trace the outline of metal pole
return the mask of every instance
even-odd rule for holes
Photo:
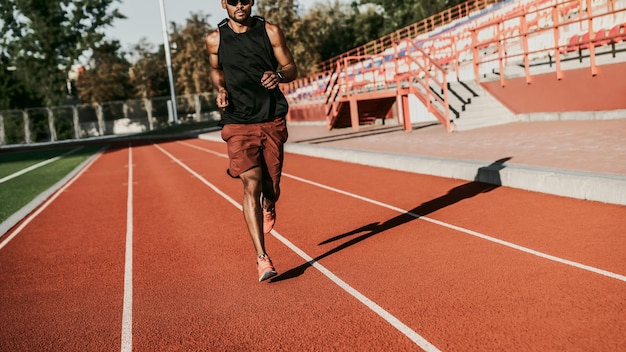
[[[176,97],[172,69],[171,56],[170,52],[169,35],[167,29],[167,24],[165,12],[164,1],[160,0],[160,8],[162,24],[163,38],[166,57],[166,61],[168,72],[170,87],[171,97],[172,107],[173,105],[172,112],[173,120],[174,124],[178,124],[177,109]]]

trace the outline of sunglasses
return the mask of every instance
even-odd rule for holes
[[[249,5],[251,2],[251,0],[227,0],[227,4],[231,6],[236,6],[240,1],[242,5],[245,6]]]

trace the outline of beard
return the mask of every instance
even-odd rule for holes
[[[233,12],[232,15],[229,16],[231,20],[232,20],[237,23],[244,25],[246,25],[250,19],[251,18],[250,14],[251,15],[250,11],[241,11],[245,14],[241,17],[236,16],[236,12]]]

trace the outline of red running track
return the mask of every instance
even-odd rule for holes
[[[256,283],[254,252],[238,207],[241,197],[241,183],[226,176],[225,144],[199,140],[109,150],[13,231],[0,239],[0,351],[246,351],[250,350],[299,351],[355,350],[530,351],[626,351],[626,236],[626,207],[571,199],[506,188],[387,170],[288,154],[275,233],[265,241],[280,275],[269,283]]]

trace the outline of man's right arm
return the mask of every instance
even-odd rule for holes
[[[228,100],[228,93],[225,87],[225,82],[224,73],[219,64],[218,54],[220,39],[219,30],[217,30],[207,35],[206,40],[206,45],[209,56],[209,60],[211,67],[211,71],[210,73],[213,84],[218,91],[216,102],[219,109],[224,109],[229,105]]]

